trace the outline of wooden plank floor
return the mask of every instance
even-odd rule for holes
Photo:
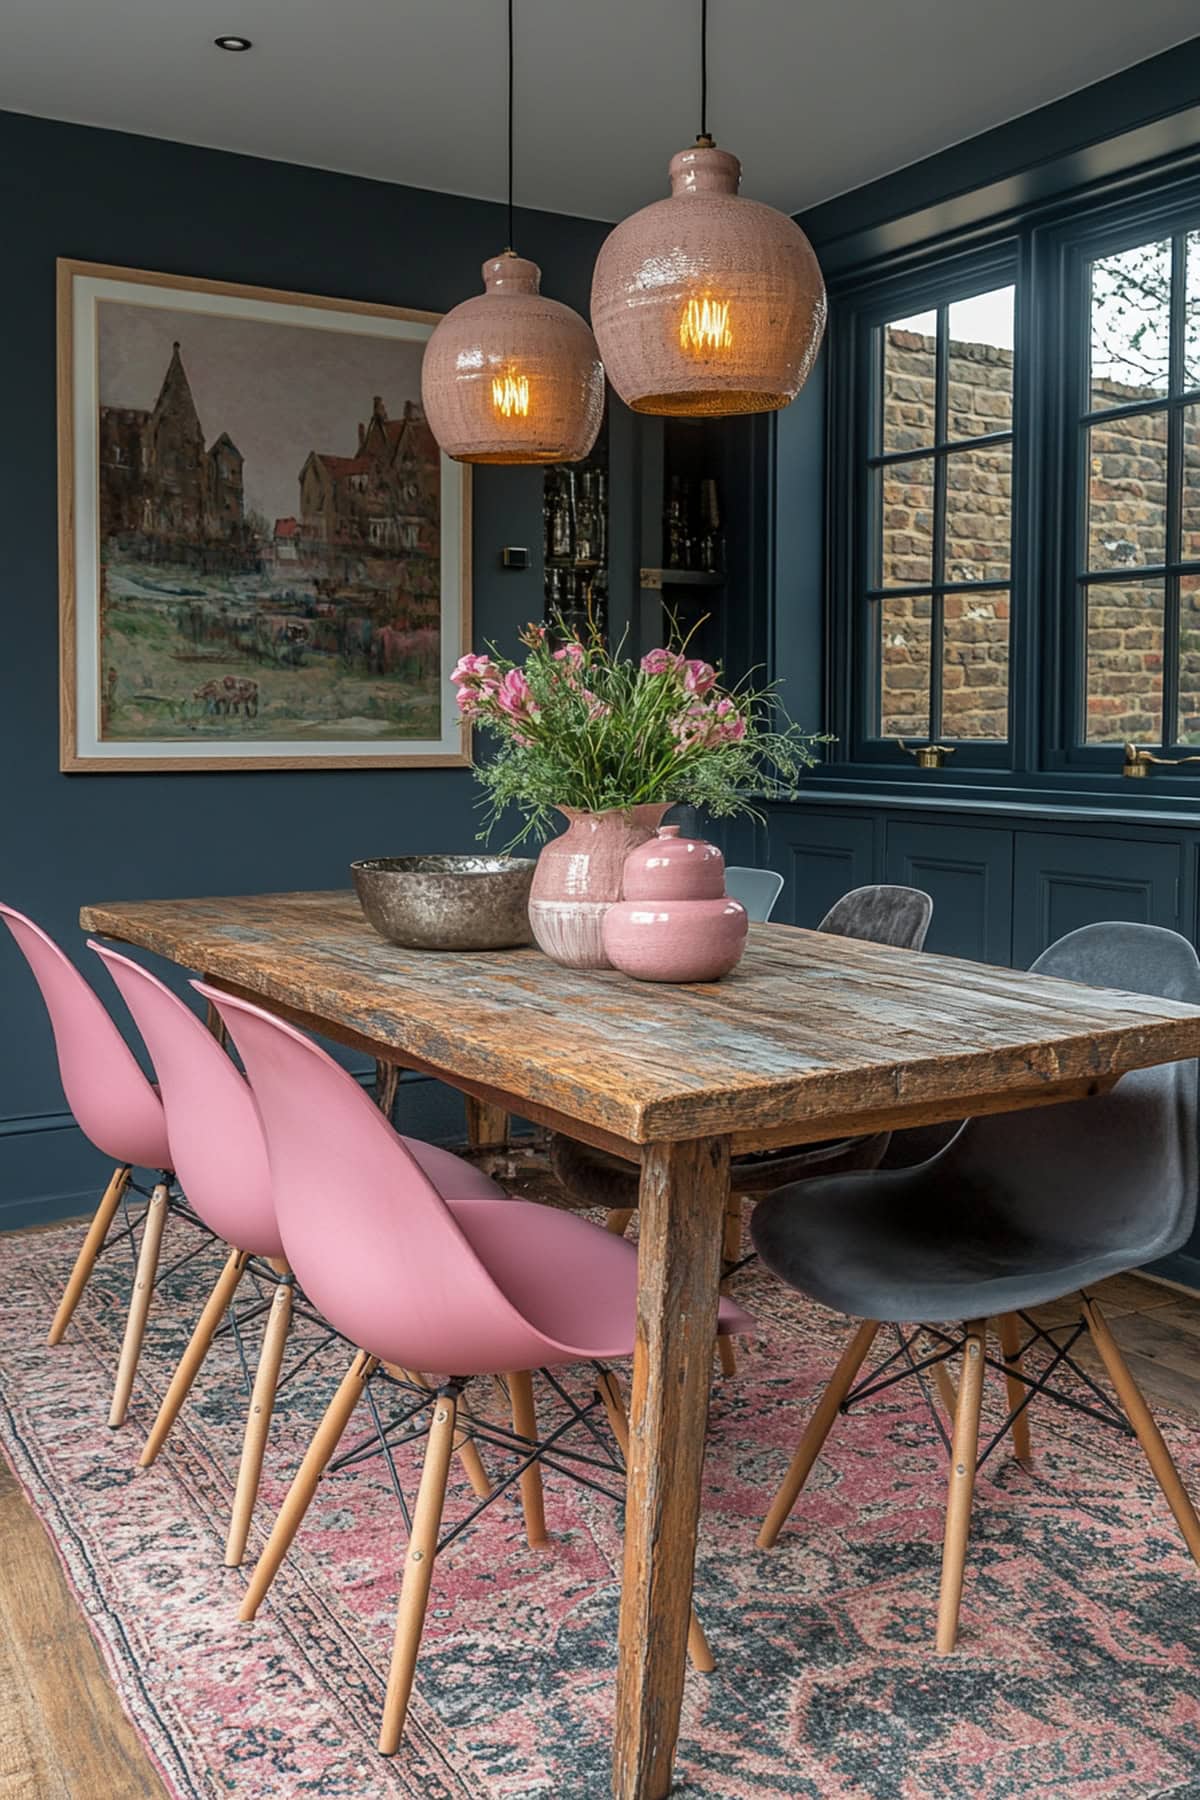
[[[164,1800],[165,1790],[119,1703],[86,1624],[43,1529],[5,1463],[0,1458],[0,1800]],[[1200,1300],[1139,1277],[1125,1276],[1108,1281],[1098,1290],[1113,1330],[1147,1399],[1200,1418]],[[1038,1310],[1038,1321],[1049,1330],[1073,1316],[1069,1301]],[[544,1189],[544,1180],[522,1178],[514,1169],[513,1191]]]

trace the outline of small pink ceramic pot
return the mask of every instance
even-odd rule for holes
[[[633,978],[677,983],[713,981],[728,973],[742,957],[749,921],[741,904],[725,896],[723,855],[716,847],[701,840],[681,838],[678,826],[660,826],[654,839],[627,852],[622,871],[622,899],[605,914],[602,926],[603,949],[611,964]]]
[[[683,838],[678,825],[662,825],[653,840],[628,854],[623,866],[622,900],[672,900],[694,901],[719,899],[725,896],[725,867],[723,855],[717,847],[702,840]]]
[[[604,916],[602,928],[603,948],[612,965],[627,975],[640,980],[680,983],[712,982],[729,973],[738,963],[744,951],[749,921],[743,905],[730,898],[657,902],[629,900],[616,903]]]

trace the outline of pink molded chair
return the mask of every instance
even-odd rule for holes
[[[225,1556],[227,1566],[240,1565],[251,1523],[280,1372],[292,1319],[294,1278],[286,1258],[275,1211],[266,1146],[255,1103],[245,1079],[205,1024],[154,975],[126,956],[89,939],[117,985],[146,1044],[158,1077],[174,1168],[195,1212],[213,1233],[232,1247],[178,1366],[139,1461],[149,1467],[160,1452],[213,1341],[217,1328],[253,1258],[268,1265],[277,1279],[254,1379]],[[503,1199],[503,1192],[484,1174],[443,1149],[410,1141],[410,1148],[443,1190]],[[489,1492],[488,1481],[472,1445],[459,1448],[478,1493]]]
[[[240,1616],[252,1619],[369,1377],[379,1364],[437,1369],[451,1376],[436,1392],[405,1567],[379,1748],[388,1755],[399,1747],[412,1685],[443,1513],[448,1466],[462,1391],[469,1376],[507,1374],[514,1401],[528,1390],[529,1370],[632,1355],[635,1334],[637,1265],[635,1246],[576,1215],[526,1201],[473,1199],[447,1203],[417,1160],[352,1078],[300,1032],[256,1007],[198,983],[193,984],[220,1011],[241,1053],[266,1132],[280,1233],[298,1279],[330,1323],[362,1348],[318,1429],[253,1578]],[[626,1420],[618,1386],[608,1370],[600,1371],[601,1395],[623,1449]],[[751,1330],[749,1315],[723,1300],[719,1327],[726,1332]],[[695,1662],[713,1665],[694,1618],[689,1642]],[[526,1506],[527,1534],[533,1539],[538,1524]],[[515,1430],[527,1438],[518,1407],[514,1403]]]
[[[84,1135],[116,1165],[82,1245],[51,1325],[47,1342],[57,1345],[66,1331],[136,1167],[160,1171],[149,1200],[109,1418],[110,1427],[123,1424],[136,1373],[170,1200],[172,1177],[171,1157],[162,1103],[97,995],[57,944],[33,920],[1,903],[0,915],[26,959],[39,986],[50,1017],[63,1088],[69,1108]]]

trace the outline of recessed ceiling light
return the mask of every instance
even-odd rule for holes
[[[223,34],[214,39],[215,46],[225,51],[237,53],[249,51],[252,47],[252,40],[242,36]]]

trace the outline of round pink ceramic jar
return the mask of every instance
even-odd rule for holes
[[[731,897],[711,900],[666,902],[622,901],[610,908],[604,917],[602,928],[604,950],[612,965],[627,975],[640,980],[680,983],[712,982],[729,973],[742,958],[749,922],[743,906]]]
[[[621,896],[623,900],[708,900],[724,898],[725,893],[725,867],[723,855],[717,847],[702,840],[683,838],[678,825],[662,825],[650,842],[637,848],[626,857],[623,868]]]
[[[624,862],[621,900],[604,914],[602,930],[604,952],[614,967],[637,979],[679,983],[715,981],[735,967],[744,950],[749,920],[742,905],[724,894],[724,860],[718,848],[699,840],[681,838],[677,826],[660,827],[655,839],[630,851]]]

